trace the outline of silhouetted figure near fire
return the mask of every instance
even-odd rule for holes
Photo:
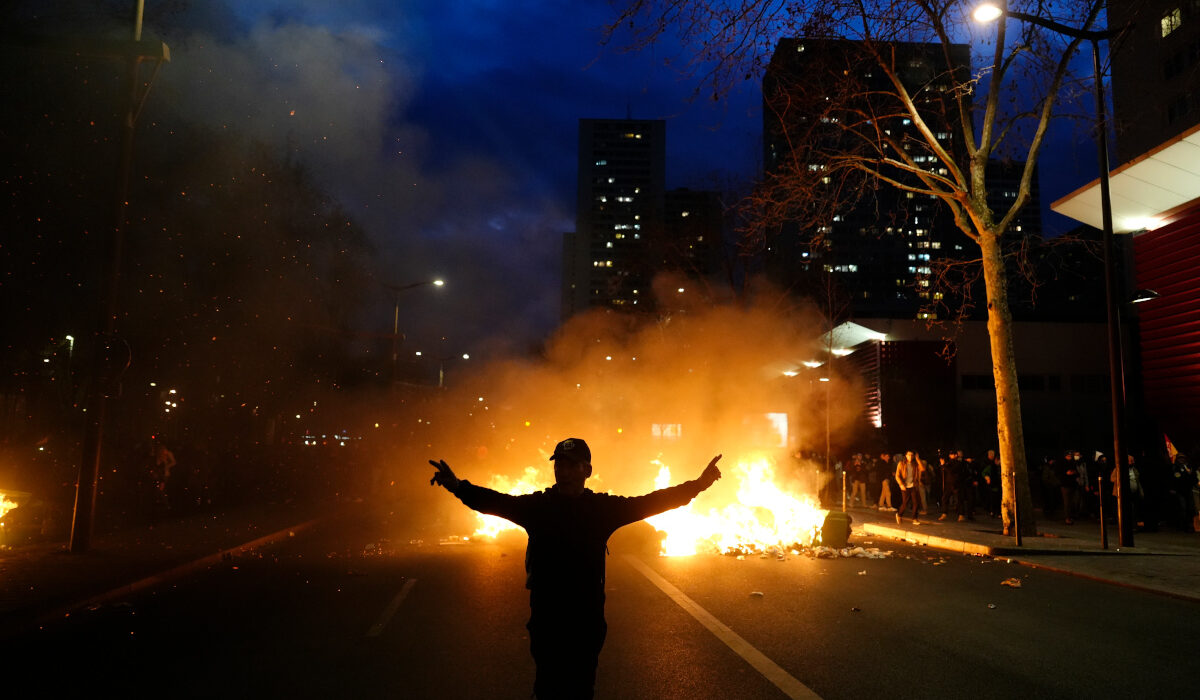
[[[526,586],[530,591],[531,616],[527,626],[536,669],[534,696],[543,700],[592,698],[598,659],[608,629],[604,617],[606,542],[617,528],[686,504],[721,477],[717,456],[712,459],[698,479],[634,498],[594,493],[583,485],[592,472],[590,449],[582,439],[572,438],[558,443],[550,459],[554,461],[555,485],[537,493],[518,496],[504,494],[458,479],[444,460],[429,462],[438,469],[429,483],[441,485],[474,510],[510,520],[527,531]]]

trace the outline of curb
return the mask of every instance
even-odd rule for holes
[[[918,531],[881,525],[874,523],[863,523],[861,526],[864,531],[871,534],[959,553],[980,556],[994,556],[995,549],[990,546],[945,538]]]
[[[102,604],[181,577],[220,562],[227,557],[276,543],[312,528],[324,518],[316,518],[311,520],[289,527],[253,540],[177,566],[73,603],[61,606],[37,617],[34,621],[34,625],[41,625],[68,616],[74,611]]]

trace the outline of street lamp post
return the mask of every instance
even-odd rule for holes
[[[459,355],[440,355],[437,357],[438,363],[438,388],[441,389],[445,387],[444,379],[445,375],[444,369],[446,360],[453,359],[457,357],[466,360],[470,359],[470,353],[462,353]],[[414,356],[423,357],[423,351],[416,351]]]
[[[1124,30],[1091,30],[1074,28],[1037,16],[1008,10],[990,3],[985,3],[977,8],[974,15],[978,21],[985,22],[1004,17],[1008,17],[1039,26],[1069,37],[1089,41],[1092,48],[1099,176],[1102,216],[1102,228],[1105,274],[1105,286],[1113,443],[1113,456],[1119,475],[1116,484],[1117,517],[1120,546],[1133,546],[1132,518],[1127,508],[1128,467],[1123,438],[1125,418],[1124,366],[1122,352],[1119,307],[1117,299],[1117,278],[1110,184],[1110,168],[1107,139],[1108,125],[1099,48],[1099,42],[1119,36]]]
[[[393,385],[397,380],[397,373],[399,342],[398,323],[399,319],[400,293],[407,290],[430,285],[439,287],[444,286],[445,281],[440,278],[401,285],[383,284],[385,288],[395,292],[392,340],[392,379]]]
[[[129,40],[101,41],[83,41],[73,52],[77,54],[125,60],[127,92],[123,107],[118,168],[116,176],[116,203],[106,268],[106,290],[102,302],[103,316],[94,337],[97,347],[93,350],[91,382],[85,403],[87,420],[83,437],[81,459],[78,471],[69,543],[69,552],[79,554],[89,551],[93,531],[108,398],[115,393],[121,375],[129,364],[128,344],[117,336],[118,301],[124,241],[128,220],[129,189],[134,157],[133,141],[136,124],[149,89],[148,84],[143,88],[140,68],[145,61],[153,63],[156,71],[171,58],[167,45],[159,41],[145,41],[141,38],[144,0],[134,0],[133,34]]]

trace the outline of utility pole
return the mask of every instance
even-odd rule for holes
[[[140,79],[140,67],[145,60],[154,62],[155,76],[162,63],[170,60],[169,50],[163,42],[141,40],[144,0],[135,0],[132,41],[96,43],[77,52],[81,54],[123,59],[127,68],[128,90],[121,128],[120,156],[117,174],[115,208],[107,271],[102,323],[96,335],[92,361],[92,377],[86,404],[87,420],[78,477],[70,540],[70,552],[85,553],[91,545],[107,399],[116,393],[121,373],[129,366],[129,347],[115,334],[124,237],[127,221],[129,182],[132,170],[135,125],[154,78],[148,80],[143,91]]]

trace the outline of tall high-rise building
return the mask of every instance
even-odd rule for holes
[[[690,278],[707,278],[720,268],[724,211],[715,192],[665,188],[665,122],[660,120],[616,120],[580,119],[579,140],[576,230],[564,235],[563,280],[563,318],[593,307],[649,312],[657,308],[651,284],[659,272],[676,272]]]
[[[791,38],[779,41],[763,80],[764,120],[764,167],[768,181],[775,172],[812,172],[811,186],[794,202],[796,221],[783,223],[777,233],[767,233],[764,263],[768,274],[779,284],[801,294],[829,287],[829,276],[854,317],[917,318],[936,306],[938,292],[931,280],[934,262],[945,257],[962,257],[967,243],[938,199],[867,181],[847,185],[822,176],[828,152],[851,151],[859,146],[838,121],[874,113],[880,127],[901,134],[914,128],[893,105],[877,104],[877,96],[894,89],[860,42],[838,39]],[[943,147],[953,154],[954,100],[947,99],[953,83],[964,79],[971,63],[968,45],[951,46],[954,70],[947,73],[941,44],[895,43],[887,45],[905,87],[925,110],[925,118]],[[939,167],[918,136],[900,137],[917,162]]]
[[[650,227],[660,225],[663,219],[665,188],[665,122],[661,120],[604,119],[581,119],[579,125],[576,231],[564,235],[563,317],[594,307],[631,309],[650,301],[650,286],[655,264],[647,255]]]
[[[1125,163],[1200,123],[1200,3],[1193,0],[1118,0],[1107,2],[1108,26],[1113,29],[1125,27],[1125,32],[1112,53],[1112,97],[1116,120],[1116,164]]]
[[[722,261],[723,208],[717,192],[678,188],[666,191],[664,201],[664,217],[661,237],[652,237],[651,241],[659,260],[660,269],[677,271],[694,278],[706,278],[721,270]]]

